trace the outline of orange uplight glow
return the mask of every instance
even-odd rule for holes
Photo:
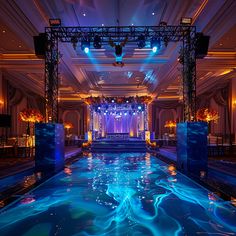
[[[73,127],[72,123],[68,122],[64,122],[64,128],[69,129],[73,128]]]
[[[168,167],[168,171],[170,175],[174,176],[177,175],[176,168],[174,165],[169,165]]]
[[[129,134],[130,137],[134,137],[134,133],[132,129]]]
[[[170,121],[166,121],[165,124],[164,128],[165,127],[170,128],[176,127],[176,121],[168,120]]]
[[[209,123],[210,121],[214,121],[216,123],[219,118],[220,118],[217,111],[213,110],[209,110],[208,108],[201,108],[203,109],[199,109],[197,112],[197,120],[204,121],[205,121]]]
[[[89,148],[91,146],[92,142],[89,141],[82,144],[83,149],[84,148]]]
[[[34,123],[43,121],[43,116],[37,109],[33,109],[29,108],[30,109],[26,109],[22,110],[19,114],[19,117],[21,121],[30,122]]]

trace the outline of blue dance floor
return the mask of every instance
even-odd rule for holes
[[[175,170],[174,166],[169,166],[147,153],[101,153],[97,154],[88,154],[72,165],[67,167],[61,172],[48,180],[15,202],[2,209],[0,216],[0,236],[7,236],[18,235],[33,236],[56,235],[60,236],[99,235],[130,235],[134,236],[153,235],[164,236],[187,235],[236,235],[236,209],[228,202],[224,201],[209,191]]]

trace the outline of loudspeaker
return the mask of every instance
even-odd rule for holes
[[[196,42],[195,49],[196,57],[197,59],[201,59],[205,57],[207,55],[209,43],[210,36],[206,36],[202,34],[204,33],[197,33],[196,36]]]
[[[0,114],[0,127],[11,127],[11,116],[6,114]]]
[[[33,37],[34,41],[35,54],[40,57],[44,57],[45,56],[46,46],[47,38],[46,40],[46,35],[45,33],[41,33],[37,36],[35,36]]]

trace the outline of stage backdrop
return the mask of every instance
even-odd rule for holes
[[[138,137],[139,131],[143,131],[144,129],[144,114],[140,112],[140,113],[123,112],[118,114],[110,113],[112,114],[106,113],[98,113],[94,112],[94,131],[98,131],[99,134],[103,137],[105,137],[107,133],[128,133],[132,137]]]

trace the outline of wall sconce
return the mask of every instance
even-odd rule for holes
[[[233,100],[233,106],[236,106],[236,100]]]
[[[2,100],[0,100],[0,106],[3,106],[4,105],[4,101]]]

